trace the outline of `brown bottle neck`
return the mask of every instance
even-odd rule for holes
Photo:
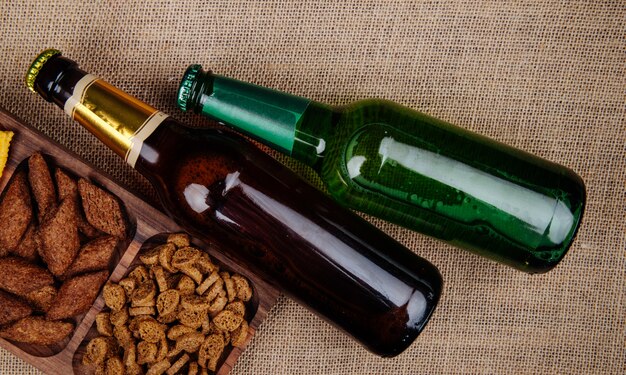
[[[133,167],[139,157],[143,142],[167,116],[153,107],[98,78],[79,69],[76,63],[60,56],[56,56],[46,62],[35,81],[34,90],[47,100],[52,102],[63,108],[66,113],[88,130],[125,160]]]

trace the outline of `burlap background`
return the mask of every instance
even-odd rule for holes
[[[174,93],[186,65],[199,62],[217,72],[334,104],[375,96],[391,99],[573,168],[586,180],[588,195],[586,216],[576,242],[560,266],[546,275],[529,276],[384,222],[372,220],[379,227],[437,265],[445,278],[445,293],[432,320],[419,339],[405,353],[394,359],[376,358],[290,300],[281,299],[234,370],[234,374],[310,374],[569,373],[625,373],[626,201],[625,5],[623,1],[350,1],[158,1],[146,2],[99,1],[81,5],[75,1],[4,1],[0,8],[0,104],[150,199],[155,197],[146,183],[93,137],[72,123],[61,111],[26,90],[22,77],[35,54],[47,47],[59,48],[89,71],[189,123],[199,125],[207,121],[175,109]],[[0,355],[0,374],[25,374],[38,372],[4,351]],[[313,181],[310,172],[293,162],[280,158]]]

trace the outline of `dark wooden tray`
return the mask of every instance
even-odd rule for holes
[[[82,160],[78,156],[14,117],[0,108],[0,130],[12,130],[15,134],[12,141],[6,168],[0,179],[0,193],[4,189],[16,169],[33,153],[40,152],[46,156],[49,161],[75,175],[87,178],[116,195],[124,204],[130,219],[135,228],[134,235],[127,248],[120,250],[119,260],[110,277],[114,281],[120,280],[135,259],[145,241],[160,234],[183,231],[180,227],[168,217],[127,190],[102,172]],[[82,319],[64,348],[58,348],[52,356],[49,349],[42,349],[35,347],[21,348],[8,341],[0,339],[0,346],[48,374],[68,374],[76,371],[83,373],[80,369],[72,367],[74,355],[88,333],[94,322],[96,314],[103,308],[104,304],[100,295],[90,310]],[[254,335],[256,329],[265,318],[268,312],[276,302],[279,291],[218,252],[214,247],[207,243],[194,239],[194,243],[206,250],[211,256],[228,269],[246,276],[252,283],[255,295],[254,302],[255,309],[250,324],[248,340]],[[218,369],[217,374],[223,375],[229,373],[243,349],[233,348]]]

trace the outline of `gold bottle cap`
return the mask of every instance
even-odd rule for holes
[[[32,91],[35,92],[34,88],[34,84],[37,76],[39,72],[45,63],[52,57],[61,54],[60,50],[52,49],[47,49],[40,53],[33,62],[27,72],[25,78],[27,87]]]

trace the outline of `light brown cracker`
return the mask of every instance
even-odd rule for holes
[[[112,357],[107,360],[106,365],[106,370],[105,374],[108,375],[125,375],[124,365],[122,361],[119,357]]]
[[[106,337],[100,336],[90,340],[86,347],[85,353],[82,360],[83,364],[88,365],[101,364],[116,354],[118,350],[118,345],[115,339],[111,337]]]
[[[98,333],[103,336],[109,336],[109,337],[113,335],[114,327],[111,322],[110,312],[101,312],[96,315],[95,323],[96,321],[96,328]]]
[[[168,243],[172,243],[173,244],[178,248],[180,248],[185,247],[190,245],[190,239],[188,234],[184,233],[173,233],[169,235],[168,234],[167,241]]]
[[[117,284],[111,283],[107,283],[103,289],[103,296],[105,304],[114,311],[118,311],[122,309],[126,302],[126,294],[124,288]]]
[[[155,362],[157,354],[157,345],[158,344],[144,341],[140,341],[137,345],[137,364],[147,364]]]

